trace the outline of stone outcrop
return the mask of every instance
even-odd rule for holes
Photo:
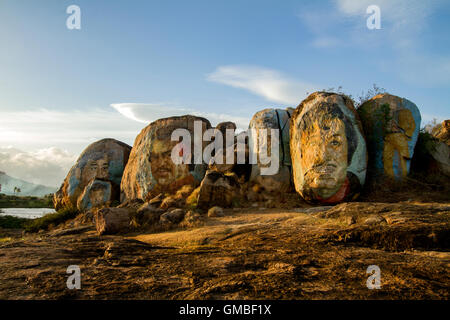
[[[211,127],[210,122],[203,118],[187,115],[186,116],[172,117],[157,120],[146,127],[141,132],[137,137],[130,155],[130,159],[125,169],[121,185],[122,197],[122,201],[133,199],[140,199],[147,201],[161,193],[174,193],[184,185],[198,185],[203,178],[206,168],[205,164],[194,164],[193,158],[190,164],[176,164],[172,161],[171,152],[175,146],[179,145],[179,156],[187,158],[192,156],[194,152],[194,126],[196,121],[199,122],[201,134],[207,129]],[[187,129],[191,135],[190,147],[186,141],[171,141],[171,135],[175,129]],[[191,153],[187,154],[189,148]],[[206,144],[204,141],[203,148]],[[182,146],[183,143],[187,145]]]
[[[293,179],[296,190],[306,201],[324,203],[335,203],[355,199],[358,195],[365,182],[367,163],[367,155],[366,144],[362,132],[361,124],[352,102],[348,97],[338,94],[322,92],[315,92],[308,97],[300,104],[292,115],[290,131],[290,145],[293,173]]]
[[[229,207],[233,206],[233,201],[237,200],[240,196],[240,188],[235,175],[228,175],[216,171],[208,170],[198,190],[197,202],[197,206],[203,209],[207,209],[214,206]]]
[[[413,158],[411,162],[411,171],[418,173],[423,173],[441,178],[445,176],[450,178],[450,146],[444,142],[426,133],[420,135],[416,145]]]
[[[438,139],[450,146],[450,120],[445,120],[442,122],[443,123],[438,125],[432,130],[431,134]]]
[[[358,110],[363,126],[367,142],[369,154],[369,171],[376,175],[380,174],[399,179],[406,177],[409,172],[411,159],[412,159],[420,128],[421,116],[418,107],[413,103],[407,99],[388,94],[380,94],[363,103]]]
[[[124,143],[113,139],[103,139],[90,145],[85,149],[69,172],[58,192],[54,194],[54,205],[57,210],[66,206],[73,207],[78,207],[79,210],[86,210],[120,200],[120,186],[123,172],[129,158],[131,147]]]
[[[253,149],[256,153],[257,158],[256,161],[258,163],[252,165],[250,181],[260,184],[266,191],[273,192],[271,191],[285,192],[291,190],[291,166],[290,147],[289,143],[290,139],[290,134],[289,130],[290,124],[290,119],[293,112],[292,107],[285,110],[281,109],[265,109],[256,113],[251,120],[249,125],[249,129],[254,129],[256,133],[251,136],[251,141],[253,144]],[[279,142],[279,146],[277,150],[279,155],[277,169],[273,174],[271,173],[266,175],[262,172],[262,168],[270,167],[272,163],[268,163],[263,159],[264,155],[271,159],[271,144],[272,142],[271,129],[278,129],[278,134],[277,138]]]
[[[130,228],[130,218],[128,209],[124,208],[104,208],[95,212],[94,216],[97,232],[99,235],[108,234],[113,234],[125,231]]]

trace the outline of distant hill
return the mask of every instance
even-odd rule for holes
[[[17,187],[22,191],[15,195],[24,196],[33,196],[42,197],[48,194],[56,192],[57,188],[34,184],[29,182],[8,176],[5,172],[0,171],[0,182],[1,188],[0,193],[8,195],[14,195],[14,188]]]

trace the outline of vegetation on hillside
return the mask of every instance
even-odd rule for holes
[[[24,196],[20,197],[20,196],[0,194],[0,208],[52,208],[53,206],[52,197],[53,199],[53,194],[46,195],[46,196],[41,198],[32,196]]]

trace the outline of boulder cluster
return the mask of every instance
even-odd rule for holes
[[[307,203],[332,204],[357,199],[367,178],[383,175],[402,180],[409,173],[411,161],[419,134],[421,118],[419,110],[411,101],[388,94],[376,95],[356,109],[351,99],[341,93],[315,92],[307,97],[296,109],[265,109],[256,113],[250,121],[249,128],[255,134],[235,133],[236,125],[231,122],[220,123],[213,130],[224,137],[220,142],[220,148],[215,148],[212,154],[234,157],[234,161],[191,161],[174,164],[173,153],[185,159],[194,156],[186,150],[194,150],[200,143],[203,151],[211,141],[196,140],[194,132],[200,130],[201,137],[212,126],[207,119],[190,115],[159,119],[145,127],[137,137],[132,147],[113,139],[104,139],[90,145],[81,155],[66,177],[60,189],[54,196],[54,208],[75,207],[81,212],[93,211],[99,233],[113,233],[132,227],[163,227],[181,223],[194,224],[205,216],[216,217],[223,215],[223,207],[276,207],[290,201],[288,195],[300,195]],[[445,174],[449,173],[449,123],[447,119],[434,135],[441,140],[438,151],[434,151]],[[188,141],[172,141],[172,132],[180,128],[194,137]],[[263,174],[270,164],[263,160],[277,153],[275,173]],[[253,152],[256,156],[255,162],[250,161]],[[210,139],[217,142],[218,137],[214,136]]]

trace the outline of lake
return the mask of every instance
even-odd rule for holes
[[[54,209],[48,208],[1,208],[0,211],[0,216],[14,216],[16,217],[32,219],[41,217],[49,213],[54,213],[55,211]]]

